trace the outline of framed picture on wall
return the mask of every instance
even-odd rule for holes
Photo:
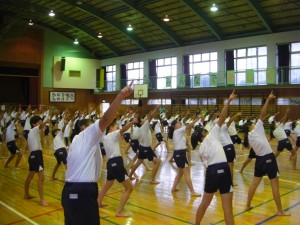
[[[75,102],[75,92],[55,92],[51,91],[50,90],[49,95],[50,102]]]

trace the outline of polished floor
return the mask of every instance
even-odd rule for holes
[[[201,201],[202,197],[190,197],[188,189],[183,178],[180,183],[178,192],[172,193],[171,189],[176,173],[176,166],[168,161],[172,154],[167,152],[163,145],[155,149],[162,162],[156,178],[161,182],[156,185],[150,184],[149,179],[152,171],[146,171],[144,165],[137,169],[138,180],[133,181],[134,189],[126,206],[125,210],[133,215],[128,218],[115,217],[115,212],[124,187],[116,182],[106,195],[103,202],[110,205],[100,209],[101,224],[139,225],[158,224],[168,225],[193,224],[197,208]],[[61,193],[64,183],[64,175],[65,169],[62,165],[58,171],[57,176],[58,180],[51,180],[51,174],[56,161],[53,155],[52,144],[43,148],[45,167],[45,176],[44,190],[46,201],[50,204],[47,208],[40,206],[37,189],[37,175],[30,186],[30,194],[38,197],[30,200],[24,200],[24,182],[28,172],[28,166],[27,162],[28,154],[24,150],[24,141],[21,137],[17,143],[21,148],[24,154],[18,170],[13,169],[14,161],[10,162],[10,168],[3,168],[8,152],[5,146],[0,144],[0,224],[7,225],[11,224],[22,225],[28,224],[59,225],[64,223],[63,209],[61,205]],[[284,151],[277,159],[280,171],[280,191],[283,208],[292,214],[291,216],[277,216],[269,180],[264,178],[258,188],[252,202],[253,210],[245,211],[248,188],[253,178],[253,172],[254,160],[246,167],[243,173],[239,172],[240,167],[248,155],[248,150],[242,150],[237,146],[237,155],[234,172],[234,181],[238,185],[234,187],[233,211],[236,224],[268,224],[277,225],[300,224],[300,170],[291,170],[290,155],[288,151]],[[205,168],[198,155],[197,151],[192,151],[191,156],[194,165],[190,167],[194,187],[197,192],[203,193]],[[216,194],[204,217],[202,224],[225,224],[220,196]],[[104,184],[106,171],[104,160],[101,178],[99,182],[99,189]],[[134,156],[132,151],[128,155],[123,157],[126,163]],[[274,150],[277,145],[276,140],[271,140],[271,145]],[[300,168],[300,161],[298,156],[298,168]],[[153,166],[151,162],[147,162],[149,166]],[[172,142],[168,146],[172,149]]]

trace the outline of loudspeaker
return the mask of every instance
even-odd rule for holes
[[[65,57],[62,57],[61,60],[61,71],[64,71],[65,69],[65,61],[66,61]]]
[[[138,102],[138,106],[142,106],[142,101],[141,98]]]

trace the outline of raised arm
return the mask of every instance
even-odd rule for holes
[[[153,118],[159,107],[159,105],[158,105],[153,109],[155,110],[153,110],[148,114],[147,119],[149,122],[150,123]]]
[[[103,131],[109,126],[114,119],[117,112],[121,104],[122,100],[129,96],[132,92],[132,88],[133,80],[129,85],[123,88],[114,100],[110,107],[107,110],[102,117],[99,123],[100,130]]]
[[[219,115],[218,125],[221,127],[224,122],[226,118],[228,113],[228,109],[230,104],[233,99],[237,97],[238,96],[234,93],[235,91],[234,89],[233,91],[230,95],[228,99],[222,109],[222,110]]]
[[[286,109],[284,116],[281,118],[280,122],[284,124],[285,122],[286,124],[286,120],[287,121],[290,109],[288,109],[290,108]]]
[[[261,110],[259,117],[259,119],[263,121],[263,120],[267,113],[267,108],[269,104],[270,101],[276,98],[277,97],[273,95],[273,90],[272,90],[265,102]]]
[[[199,115],[195,117],[193,121],[191,123],[190,122],[188,126],[186,126],[186,130],[188,130],[192,128],[197,121],[199,121],[200,117],[201,119],[201,114],[199,114]]]
[[[228,128],[233,121],[234,121],[242,115],[242,112],[238,112],[238,113],[231,117],[230,118],[228,122],[227,121],[227,126]]]
[[[125,126],[120,129],[120,135],[123,135],[131,126],[132,128],[132,125],[138,122],[138,120],[136,116],[131,122],[127,122]]]

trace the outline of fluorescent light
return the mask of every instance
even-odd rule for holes
[[[80,43],[79,42],[77,39],[77,37],[74,41],[74,45],[75,43],[76,45]]]
[[[55,15],[54,11],[52,10],[51,9],[48,15],[52,17],[56,16]]]
[[[210,9],[210,10],[214,12],[218,10],[218,6],[217,8],[216,4],[213,3],[213,4]]]
[[[132,31],[133,29],[133,28],[130,23],[127,28],[128,31]]]
[[[168,22],[170,21],[170,19],[167,14],[166,14],[164,18],[163,17],[163,21]]]

